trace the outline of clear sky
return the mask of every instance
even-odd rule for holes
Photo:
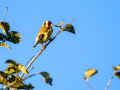
[[[114,72],[111,66],[117,66],[120,62],[120,0],[0,0],[0,17],[1,21],[8,6],[8,11],[6,16],[3,22],[8,22],[10,26],[10,30],[21,32],[18,34],[22,35],[21,44],[14,44],[10,42],[5,42],[10,46],[12,51],[4,47],[0,47],[0,55],[1,59],[0,68],[1,71],[9,65],[4,63],[8,59],[12,59],[24,65],[32,56],[37,54],[41,49],[41,43],[33,50],[32,49],[38,32],[42,25],[45,21],[50,20],[54,24],[59,24],[64,18],[65,20],[64,25],[70,22],[74,17],[74,21],[71,23],[75,28],[76,35],[68,32],[63,32],[52,42],[50,44],[46,49],[36,60],[33,64],[31,68],[34,67],[30,74],[35,73],[42,71],[46,71],[49,72],[53,81],[53,86],[44,83],[44,78],[40,75],[30,78],[25,81],[26,84],[31,83],[35,87],[34,90],[90,90],[83,78],[83,73],[90,68],[97,69],[98,73],[87,80],[94,90],[104,90],[109,80]],[[120,80],[115,76],[112,81],[107,90],[120,90],[119,86]],[[54,31],[53,32],[53,37],[59,30],[59,28],[53,27]],[[2,29],[0,29],[0,32],[2,32]]]

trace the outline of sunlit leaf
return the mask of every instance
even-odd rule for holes
[[[7,34],[10,29],[9,24],[6,22],[1,22],[0,24],[0,28],[3,29],[3,33],[6,34]]]
[[[19,63],[18,64],[19,66],[18,67],[21,71],[27,75],[28,75],[28,73],[24,66]]]
[[[64,28],[63,26],[63,31],[67,31],[72,33],[75,34],[75,30],[73,26],[70,24],[66,24]]]
[[[18,34],[20,33],[15,31],[11,31],[7,34],[8,36],[7,40],[15,44],[20,44],[21,43],[20,39],[22,36]]]
[[[9,74],[18,73],[19,72],[18,65],[15,61],[11,60],[6,60],[5,64],[6,63],[9,63],[8,67],[6,69],[6,73]]]
[[[60,23],[58,24],[61,28],[62,26],[62,25],[65,19]]]
[[[0,39],[1,41],[5,39],[6,38],[7,38],[4,34],[0,33]]]
[[[96,71],[98,70],[92,69],[89,69],[85,72],[86,78],[87,81],[88,79],[89,78],[98,72]]]
[[[0,43],[0,47],[5,47],[11,50],[11,48],[6,44],[2,42]]]
[[[115,74],[120,80],[120,72],[115,72]]]
[[[120,64],[116,67],[112,67],[115,71],[120,70]]]
[[[4,85],[9,83],[6,79],[5,77],[1,76],[0,77],[0,84],[4,84]]]

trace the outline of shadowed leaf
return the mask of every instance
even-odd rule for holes
[[[0,47],[5,47],[11,50],[11,48],[6,44],[2,42],[0,43]]]
[[[5,77],[1,76],[0,77],[0,84],[4,84],[4,85],[9,83],[6,79]]]
[[[6,38],[7,38],[4,34],[0,33],[0,39],[1,41],[5,39]]]
[[[85,72],[86,78],[86,82],[88,79],[89,78],[98,72],[96,71],[98,70],[93,69],[89,69]]]
[[[48,77],[51,75],[49,73],[45,72],[40,72],[40,73],[44,78],[44,82],[48,84],[52,85],[52,78]]]
[[[62,28],[64,28],[63,31],[67,31],[72,33],[75,34],[75,30],[73,26],[70,24],[66,24],[65,27]]]
[[[3,33],[6,34],[7,34],[10,29],[9,24],[6,22],[1,22],[0,24],[0,28],[3,29]]]
[[[7,34],[8,36],[7,40],[15,44],[20,44],[21,43],[20,39],[22,36],[18,34],[20,33],[15,31],[11,31]]]
[[[27,90],[35,88],[31,85],[31,83],[28,84],[20,85],[20,86],[16,88],[18,89],[27,89]]]
[[[115,74],[120,80],[120,72],[115,72]]]

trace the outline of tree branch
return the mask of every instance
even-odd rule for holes
[[[45,49],[51,42],[52,41],[64,30],[64,27],[61,29],[60,30],[55,36],[52,40],[51,40],[45,45],[44,46],[43,50],[42,48],[41,50],[33,59],[26,69],[27,71],[28,69],[36,59]],[[22,78],[24,74],[25,73],[21,73],[23,74],[19,77]],[[72,19],[69,24],[74,20],[75,19]]]
[[[0,23],[3,22],[3,21],[8,10],[8,7],[6,7],[7,9],[1,22]]]

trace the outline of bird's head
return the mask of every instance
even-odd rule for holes
[[[44,26],[49,27],[53,26],[52,22],[51,21],[47,21],[43,23]]]

